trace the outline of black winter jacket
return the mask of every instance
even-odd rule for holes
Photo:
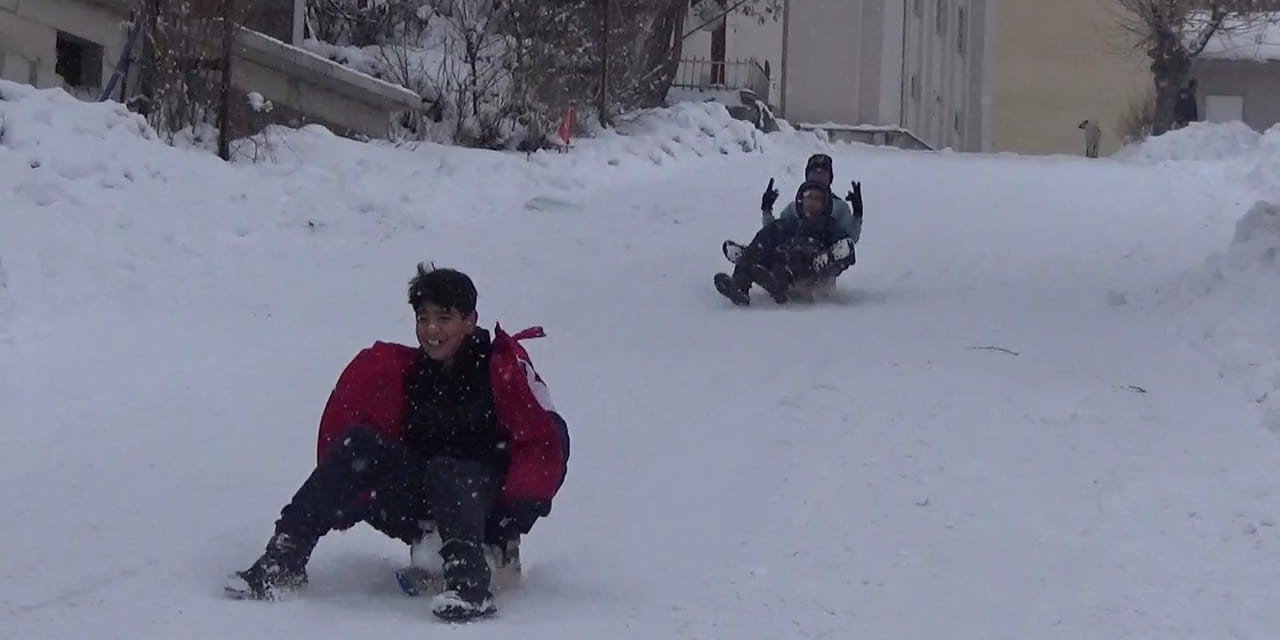
[[[444,456],[486,463],[498,473],[505,473],[508,461],[504,439],[497,421],[489,375],[490,334],[482,329],[478,329],[465,339],[460,351],[448,367],[422,355],[409,375],[406,387],[408,399],[408,425],[406,441],[410,448],[426,458]]]

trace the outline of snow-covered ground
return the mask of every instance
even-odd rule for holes
[[[1266,177],[1277,163],[1270,134],[1205,158],[1194,153],[1231,134],[1192,129],[1116,160],[913,153],[853,146],[832,148],[798,133],[761,136],[712,105],[687,105],[629,123],[630,135],[580,141],[570,154],[501,154],[427,145],[403,149],[344,141],[315,128],[270,135],[266,162],[225,165],[203,153],[164,147],[124,111],[0,82],[0,540],[0,636],[20,638],[408,637],[445,630],[421,601],[401,596],[390,574],[408,552],[363,527],[324,539],[311,562],[311,588],[292,601],[270,604],[226,601],[221,578],[256,558],[279,508],[313,465],[315,423],[335,377],[354,352],[376,339],[413,341],[404,288],[419,259],[462,268],[478,280],[484,324],[545,325],[550,337],[528,344],[574,434],[570,476],[552,514],[525,542],[526,584],[501,596],[499,617],[450,631],[472,638],[899,638],[904,639],[1271,638],[1280,621],[1274,595],[1280,568],[1280,496],[1274,487],[1280,448],[1258,393],[1277,380],[1278,229]],[[829,149],[840,181],[862,180],[868,211],[857,266],[842,279],[836,301],[779,308],[760,295],[752,309],[735,309],[710,287],[725,236],[746,240],[757,225],[759,193],[770,176],[794,186],[806,154]]]

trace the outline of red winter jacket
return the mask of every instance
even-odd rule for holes
[[[553,414],[540,379],[517,340],[542,336],[541,329],[525,330],[512,338],[497,327],[495,333],[489,364],[497,421],[508,442],[509,464],[504,484],[498,498],[499,508],[534,503],[542,505],[538,515],[545,515],[565,476],[567,444]],[[320,422],[317,446],[317,461],[322,460],[336,440],[350,427],[360,425],[372,428],[385,438],[404,441],[408,409],[405,381],[418,356],[418,349],[412,346],[378,341],[358,354],[342,372],[327,402]],[[520,528],[527,531],[528,523]]]

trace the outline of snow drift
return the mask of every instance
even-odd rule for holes
[[[1260,134],[1240,122],[1221,124],[1199,123],[1149,140],[1123,151],[1119,156],[1124,163],[1162,166],[1173,172],[1177,164],[1194,165],[1196,171],[1210,178],[1205,187],[1222,191],[1222,205],[1213,218],[1235,219],[1233,233],[1222,236],[1227,248],[1209,255],[1199,267],[1192,267],[1165,292],[1155,295],[1159,302],[1184,311],[1178,325],[1181,336],[1219,359],[1224,375],[1241,384],[1245,397],[1262,411],[1264,423],[1280,434],[1280,343],[1280,213],[1280,133],[1280,125]],[[1232,213],[1228,185],[1257,201],[1242,215]]]
[[[1237,222],[1231,243],[1225,252],[1211,256],[1199,270],[1189,275],[1178,295],[1192,316],[1183,324],[1183,331],[1189,338],[1213,352],[1222,360],[1224,372],[1242,380],[1249,400],[1258,404],[1269,427],[1280,434],[1280,204],[1259,201]]]
[[[1196,122],[1182,129],[1149,138],[1141,143],[1125,147],[1115,154],[1115,158],[1123,161],[1147,164],[1184,161],[1216,161],[1236,159],[1251,155],[1258,147],[1260,134],[1241,122],[1219,123]]]

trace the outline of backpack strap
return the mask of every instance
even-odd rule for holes
[[[547,336],[542,326],[535,326],[524,329],[508,337],[518,342],[529,339],[542,338]],[[500,323],[495,323],[495,334],[502,335],[506,335],[502,328]]]
[[[546,334],[542,327],[538,326],[527,328],[513,335],[512,338],[517,341],[546,337]]]

